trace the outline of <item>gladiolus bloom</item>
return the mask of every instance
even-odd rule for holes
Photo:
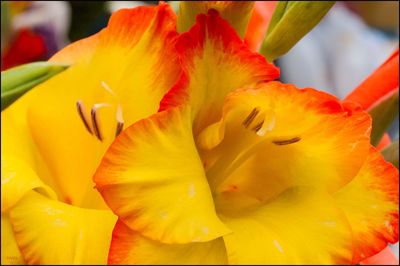
[[[337,98],[313,89],[302,89],[275,81],[280,71],[258,54],[251,52],[231,26],[214,10],[198,15],[195,25],[179,36],[175,33],[175,18],[165,3],[158,6],[121,10],[113,15],[107,28],[98,34],[67,47],[51,60],[73,64],[70,68],[27,93],[2,113],[2,166],[2,221],[7,227],[9,247],[27,263],[103,263],[120,264],[193,264],[355,263],[383,249],[387,244],[398,241],[398,172],[369,143],[371,120],[368,114],[358,108],[342,104]]]

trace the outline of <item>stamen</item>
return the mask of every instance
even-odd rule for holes
[[[256,133],[262,128],[264,121],[263,119],[262,121],[253,127],[252,130],[256,132]]]
[[[258,114],[261,111],[257,108],[254,108],[244,121],[242,123],[245,128],[248,128],[249,126]]]
[[[103,88],[108,92],[115,97],[116,97],[116,96],[115,92],[111,89],[105,81],[102,81],[100,82]]]
[[[120,134],[123,128],[124,124],[123,116],[122,113],[122,109],[121,105],[118,105],[117,108],[116,116],[117,124],[115,136],[116,137]]]
[[[272,141],[274,144],[279,145],[286,145],[290,144],[295,143],[301,140],[301,138],[299,137],[294,137],[294,138],[286,140],[278,140]]]
[[[85,116],[86,113],[85,108],[81,100],[78,100],[76,104],[78,113],[81,119],[82,120],[85,127],[90,134],[94,134],[93,133]]]
[[[98,108],[110,106],[110,104],[106,104],[102,103],[104,104],[95,104],[93,108],[91,110],[92,125],[93,125],[94,132],[97,138],[101,141],[103,140],[98,124],[96,113],[96,112]]]

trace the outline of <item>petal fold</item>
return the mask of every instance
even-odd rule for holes
[[[116,221],[116,218],[111,211],[82,209],[49,199],[34,191],[30,191],[10,212],[10,219],[14,233],[15,238],[26,264],[106,264],[107,260],[107,255],[111,240],[112,230]]]
[[[110,208],[114,211],[122,221],[132,229],[147,237],[164,243],[175,244],[194,242],[203,242],[215,239],[229,232],[216,215],[215,209],[203,167],[195,146],[191,130],[190,109],[177,107],[169,109],[138,122],[122,132],[106,153],[94,177],[96,187],[100,192]]]
[[[165,244],[151,240],[142,236],[137,232],[133,231],[122,222],[118,221],[114,229],[109,255],[108,263],[114,265],[128,264],[145,265],[227,265],[227,260],[225,247],[222,237],[208,242],[199,243],[177,244]]]
[[[355,252],[353,263],[358,263],[362,260],[376,254],[390,243],[396,243],[399,239],[399,177],[398,170],[391,164],[384,161],[383,157],[375,148],[371,147],[369,154],[365,163],[355,178],[343,188],[335,194],[335,200],[345,213],[351,225],[354,234]]]
[[[27,193],[32,190],[36,190],[44,195],[53,199],[56,199],[57,197],[53,190],[42,182],[33,170],[26,164],[22,161],[18,159],[14,156],[8,154],[6,155],[2,154],[1,159],[1,212],[3,213],[7,212],[11,208]]]

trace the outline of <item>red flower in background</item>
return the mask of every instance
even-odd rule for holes
[[[2,71],[15,66],[35,61],[44,60],[46,59],[46,54],[47,50],[44,39],[38,34],[28,29],[23,29],[17,33],[14,39],[10,44],[5,50],[4,54],[2,54],[1,63],[1,69]]]

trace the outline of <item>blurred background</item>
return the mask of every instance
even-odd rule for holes
[[[393,52],[398,45],[399,39],[399,1],[350,1],[342,2],[338,1],[316,28],[307,35],[287,54],[275,62],[281,69],[281,81],[288,83],[294,83],[298,87],[311,87],[326,91],[335,95],[340,98],[344,97],[359,84]],[[112,12],[121,8],[158,4],[157,1],[11,1],[1,1],[1,69],[4,70],[21,64],[50,58],[57,51],[70,43],[91,35],[105,27]],[[392,139],[399,139],[399,126],[397,118],[389,131]],[[171,1],[172,6],[177,10],[177,1]],[[398,258],[398,244],[393,249]]]

